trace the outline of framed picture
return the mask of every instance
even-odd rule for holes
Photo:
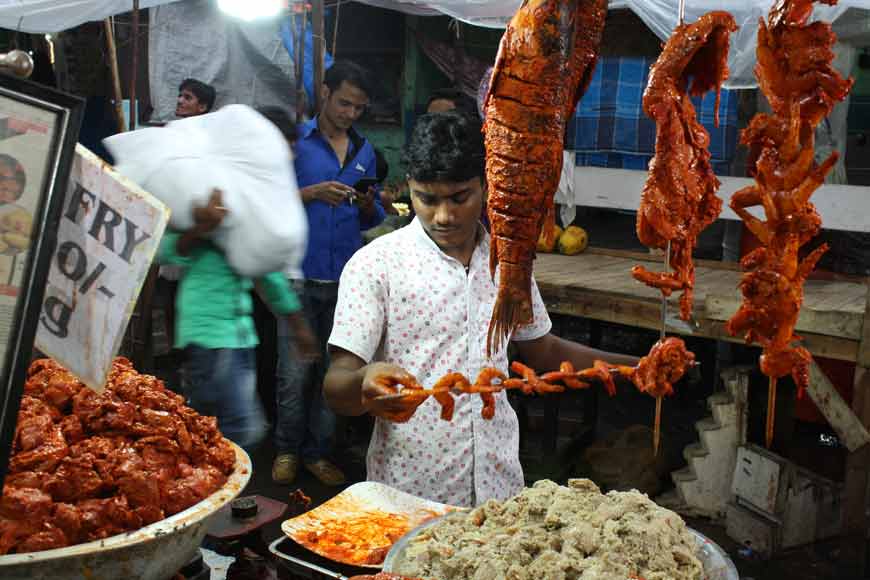
[[[57,231],[69,175],[82,118],[84,100],[31,82],[0,74],[0,487],[6,474],[26,372],[32,357],[34,338],[42,305],[47,276],[55,248]]]

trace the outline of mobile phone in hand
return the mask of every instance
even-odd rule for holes
[[[373,178],[363,177],[354,185],[354,189],[358,192],[363,193],[367,193],[370,188],[378,185],[378,180]]]

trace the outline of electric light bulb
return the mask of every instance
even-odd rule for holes
[[[218,0],[218,7],[224,12],[234,17],[249,21],[260,18],[264,18],[277,16],[286,6],[286,0]]]

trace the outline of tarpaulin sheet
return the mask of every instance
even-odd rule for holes
[[[577,165],[646,170],[655,149],[656,125],[642,110],[642,97],[653,60],[642,58],[605,57],[600,60],[587,90],[577,109],[571,148],[577,153]],[[716,92],[711,90],[702,97],[692,98],[699,120],[710,135],[711,162],[717,174],[728,174],[737,143],[737,93],[723,88],[719,102],[719,127],[715,126]]]
[[[0,0],[0,27],[30,33],[53,33],[69,29],[86,22],[101,20],[110,16],[131,11],[133,7],[133,0]],[[149,8],[178,0],[139,0],[140,9]]]
[[[212,0],[191,0],[161,6],[152,10],[150,16],[149,52],[151,97],[154,110],[152,121],[168,121],[174,118],[178,87],[183,79],[191,77],[213,85],[217,92],[216,108],[228,103],[242,103],[253,107],[266,106],[279,106],[291,113],[295,102],[295,87],[293,63],[281,40],[279,19],[271,19],[248,22],[226,17]]]
[[[132,0],[0,0],[0,27],[31,32],[54,32],[75,26],[83,22],[102,19],[110,15],[129,11],[132,7]],[[772,4],[772,0],[686,0],[685,17],[689,23],[710,10],[727,10],[734,16],[740,28],[732,37],[732,46],[729,62],[732,75],[726,86],[733,88],[750,88],[756,85],[753,72],[758,19],[766,15]],[[521,0],[358,0],[362,3],[419,15],[447,15],[475,25],[503,28],[521,4]],[[610,9],[629,9],[636,13],[657,36],[665,40],[677,24],[679,0],[610,0]],[[841,0],[836,7],[816,6],[814,17],[833,22],[849,8],[870,9],[870,0]],[[853,21],[861,20],[858,32],[865,40],[870,32],[870,20],[849,17]],[[140,6],[144,8],[164,4],[173,0],[141,0]]]
[[[686,0],[685,20],[690,23],[703,14],[712,10],[726,10],[732,14],[740,28],[732,37],[729,65],[731,72],[731,77],[725,86],[731,88],[751,88],[756,86],[753,70],[755,63],[755,50],[759,17],[765,17],[772,4],[772,0]],[[504,27],[514,13],[521,4],[521,0],[358,0],[366,4],[422,15],[444,14],[472,24],[490,27]],[[679,0],[610,0],[610,9],[629,9],[636,13],[659,38],[666,40],[678,22]],[[814,18],[832,21],[840,16],[849,8],[870,9],[870,0],[842,0],[834,7],[822,6],[815,9]],[[870,34],[870,24],[866,29]]]

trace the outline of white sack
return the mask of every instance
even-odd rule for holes
[[[283,271],[300,247],[304,249],[307,237],[307,223],[290,158],[290,150],[282,134],[270,121],[246,105],[229,105],[214,113],[175,121],[162,128],[151,128],[115,135],[103,141],[116,160],[116,170],[162,200],[171,210],[170,226],[183,231],[193,226],[192,210],[195,206],[206,206],[213,188],[222,189],[227,216],[213,235],[213,241],[223,249],[232,268],[241,275],[256,277],[275,271]]]

